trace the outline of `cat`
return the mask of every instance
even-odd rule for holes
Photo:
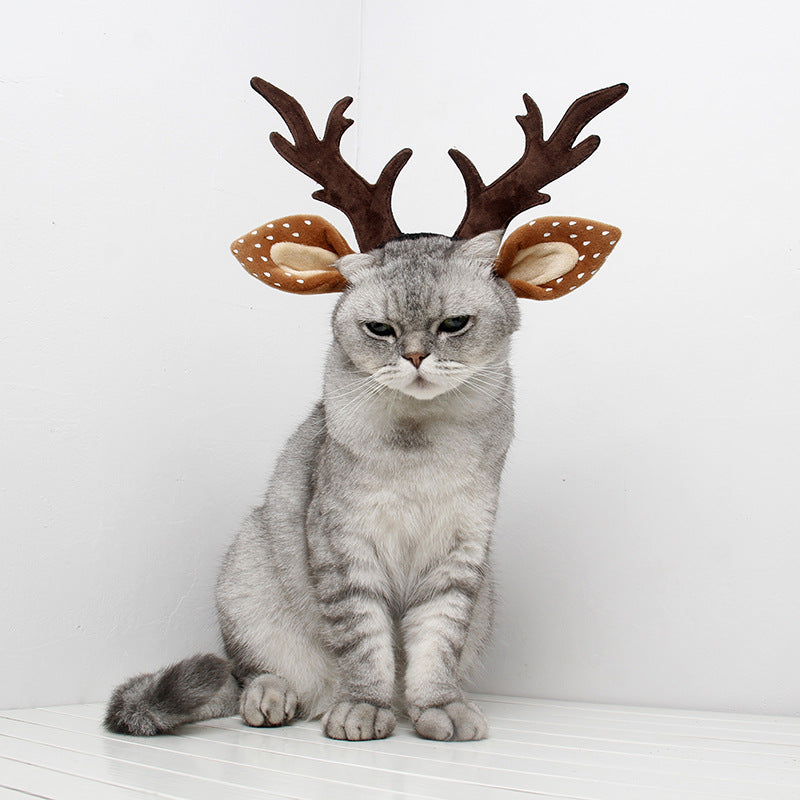
[[[322,730],[331,738],[353,740],[379,739],[392,734],[398,713],[406,713],[419,736],[436,740],[473,740],[487,737],[488,724],[481,710],[464,695],[463,685],[488,640],[493,610],[491,542],[501,474],[513,430],[513,391],[508,359],[512,335],[519,325],[518,301],[509,283],[493,271],[503,231],[493,231],[463,240],[435,234],[402,235],[365,254],[346,255],[333,264],[348,282],[332,315],[333,340],[327,359],[323,396],[288,441],[276,464],[263,505],[251,512],[224,558],[215,596],[226,657],[199,655],[152,674],[136,676],[114,690],[104,722],[111,731],[147,736],[170,731],[183,723],[239,713],[249,726],[276,726],[301,718],[321,718]]]
[[[264,502],[246,520],[225,557],[217,585],[217,609],[226,658],[200,654],[154,673],[136,676],[113,691],[104,722],[111,731],[143,735],[168,732],[185,723],[238,713],[251,726],[279,726],[299,717],[318,718],[327,737],[351,740],[381,739],[393,733],[397,713],[406,713],[419,736],[436,740],[476,740],[488,736],[484,713],[464,695],[463,685],[488,640],[493,610],[491,544],[501,474],[513,431],[513,388],[508,360],[511,338],[520,321],[517,298],[556,299],[580,287],[596,273],[619,239],[620,229],[581,218],[551,217],[528,222],[500,244],[515,214],[549,200],[541,188],[582,163],[600,144],[596,135],[574,144],[584,125],[627,93],[624,83],[576,99],[548,139],[543,138],[541,112],[525,94],[526,114],[517,117],[527,140],[521,159],[488,186],[470,160],[456,149],[449,152],[464,177],[468,207],[453,237],[436,234],[401,234],[390,208],[393,184],[412,151],[403,149],[390,160],[372,185],[341,157],[340,139],[352,121],[342,116],[353,98],[343,98],[332,107],[323,137],[318,137],[301,105],[287,93],[258,77],[250,85],[281,114],[295,143],[274,132],[269,140],[286,160],[324,187],[312,196],[342,210],[350,219],[362,253],[354,253],[334,226],[315,216],[284,217],[242,236],[231,247],[240,264],[263,283],[294,293],[343,292],[332,313],[333,342],[328,355],[322,398],[292,436],[279,457]]]

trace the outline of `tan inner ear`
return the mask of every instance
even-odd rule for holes
[[[530,284],[539,285],[558,278],[572,270],[579,260],[579,251],[569,243],[553,241],[536,244],[517,252],[510,268],[504,277],[508,279],[523,281]]]
[[[270,257],[273,262],[288,272],[321,273],[331,271],[331,267],[339,257],[336,253],[319,247],[290,242],[278,242],[270,248]]]

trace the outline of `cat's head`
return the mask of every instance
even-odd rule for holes
[[[493,268],[500,245],[500,232],[491,232],[464,241],[444,236],[427,234],[396,238],[369,253],[346,255],[334,264],[347,280],[347,287],[333,313],[334,338],[357,371],[371,375],[377,383],[425,401],[467,382],[479,372],[500,367],[507,357],[510,337],[519,324],[517,301],[508,282],[498,277]]]

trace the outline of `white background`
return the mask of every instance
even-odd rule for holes
[[[604,269],[581,291],[554,303],[526,302],[514,350],[519,431],[507,467],[495,542],[502,604],[480,688],[521,695],[800,714],[800,509],[795,487],[800,470],[798,178],[797,12],[787,3],[728,6],[706,0],[662,6],[626,0],[602,3],[458,2],[262,2],[58,3],[17,4],[0,33],[3,194],[0,340],[2,344],[2,646],[0,707],[101,700],[126,676],[195,652],[218,649],[211,594],[218,561],[242,516],[258,501],[277,451],[319,393],[332,297],[292,297],[253,281],[226,250],[233,237],[274,217],[310,211],[324,215],[354,240],[342,214],[310,199],[313,183],[284,163],[265,141],[269,130],[285,130],[276,113],[247,86],[256,73],[297,95],[319,127],[336,98],[353,93],[356,126],[345,135],[344,151],[371,180],[401,146],[416,152],[396,185],[395,213],[403,230],[453,231],[463,213],[463,184],[445,151],[453,145],[471,156],[488,183],[518,158],[523,138],[514,120],[527,90],[540,103],[549,130],[576,96],[624,80],[631,93],[588,127],[604,141],[589,161],[551,187],[552,203],[521,216],[575,213],[621,226],[623,239]]]

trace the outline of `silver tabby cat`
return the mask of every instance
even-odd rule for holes
[[[256,726],[283,725],[298,717],[320,718],[328,737],[353,740],[383,738],[393,731],[397,712],[407,714],[419,736],[440,740],[474,740],[487,736],[487,723],[481,711],[465,697],[462,686],[488,638],[493,602],[490,550],[500,477],[513,428],[512,385],[508,362],[510,339],[519,322],[518,302],[509,284],[492,271],[502,232],[498,231],[463,240],[428,234],[395,238],[369,253],[344,256],[335,265],[348,281],[333,314],[333,342],[327,361],[323,397],[288,442],[277,463],[264,503],[250,514],[225,557],[216,591],[219,620],[227,658],[199,655],[156,673],[135,677],[114,691],[105,722],[111,730],[142,735],[169,731],[182,723],[240,712],[246,724]]]
[[[465,698],[462,685],[488,637],[493,604],[490,549],[501,472],[512,434],[513,404],[508,358],[510,338],[520,323],[516,297],[547,300],[568,294],[595,274],[619,238],[619,229],[592,220],[550,217],[517,228],[500,248],[503,233],[515,215],[550,199],[539,190],[587,159],[600,143],[596,135],[575,143],[584,125],[627,93],[625,83],[592,92],[575,100],[547,140],[539,107],[524,94],[526,113],[516,117],[526,137],[522,158],[488,186],[468,157],[455,149],[449,152],[466,182],[467,208],[453,238],[433,234],[401,235],[390,206],[394,181],[412,153],[407,148],[392,156],[373,185],[342,158],[339,142],[352,121],[343,116],[353,98],[343,98],[333,106],[321,139],[297,99],[257,76],[250,84],[282,116],[295,142],[273,132],[269,140],[284,159],[323,186],[312,196],[341,210],[348,216],[363,254],[355,254],[332,225],[316,217],[283,217],[234,241],[231,251],[252,276],[285,292],[308,293],[344,291],[333,315],[334,340],[328,357],[323,398],[289,441],[279,459],[264,504],[251,514],[226,555],[218,583],[217,606],[227,659],[199,655],[152,674],[136,676],[113,692],[105,720],[109,730],[137,734],[165,733],[184,723],[239,712],[253,726],[282,725],[297,717],[321,718],[324,732],[335,739],[380,739],[392,733],[396,712],[407,713],[419,735],[436,740],[485,738],[488,726],[480,710]]]

